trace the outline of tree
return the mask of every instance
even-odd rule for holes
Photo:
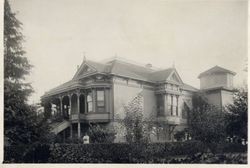
[[[234,92],[233,103],[227,106],[226,109],[226,113],[227,125],[226,130],[228,135],[232,137],[235,136],[246,139],[247,141],[247,131],[248,123],[247,125],[248,111],[248,99],[247,95],[248,93],[246,90],[242,89],[238,89]]]
[[[147,124],[144,119],[143,116],[142,99],[142,95],[140,94],[138,94],[128,105],[124,106],[125,113],[125,117],[123,121],[126,131],[125,135],[126,141],[130,143],[134,143],[147,142],[149,137],[148,138],[148,133]]]
[[[12,12],[8,0],[5,0],[4,7],[4,130],[5,140],[7,139],[10,144],[30,144],[35,142],[44,140],[48,137],[49,133],[49,128],[45,121],[36,117],[35,111],[32,106],[28,105],[27,101],[28,97],[33,91],[30,83],[25,83],[25,77],[29,74],[31,66],[27,58],[24,56],[25,52],[23,49],[22,44],[24,38],[21,32],[22,28],[22,23],[16,18],[16,14]]]
[[[225,140],[226,135],[225,132],[225,113],[224,113],[219,109],[207,103],[207,102],[204,96],[200,93],[194,95],[193,100],[193,108],[190,112],[189,119],[189,134],[190,132],[192,138],[198,140],[205,142],[205,143],[218,142]]]

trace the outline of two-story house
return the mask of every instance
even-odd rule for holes
[[[187,116],[186,108],[192,108],[192,95],[199,90],[183,82],[177,71],[174,67],[160,70],[152,67],[150,64],[142,65],[116,58],[102,63],[88,60],[84,60],[71,80],[45,93],[42,97],[42,104],[45,110],[45,114],[54,120],[52,123],[53,132],[64,138],[81,138],[87,131],[90,123],[95,123],[104,126],[113,126],[117,121],[117,115],[122,119],[124,111],[124,106],[131,102],[135,98],[140,94],[141,100],[141,105],[143,109],[143,117],[148,118],[154,114],[158,123],[160,123],[157,133],[152,135],[150,140],[154,142],[163,141],[169,141],[173,140],[173,136],[175,131],[181,130],[187,127]],[[231,86],[233,72],[224,69],[219,67],[216,67],[203,73],[199,77],[201,80],[201,89],[209,93],[212,104],[214,99],[213,88],[217,87],[216,92],[220,91],[216,98],[223,99],[226,91],[230,92],[229,88],[223,86]],[[225,81],[218,77],[221,85],[216,85],[217,77],[211,79],[208,77],[215,74],[225,76]],[[121,135],[116,137],[116,142],[124,141],[124,137]],[[209,83],[210,79],[215,82]],[[230,99],[226,96],[228,101]]]

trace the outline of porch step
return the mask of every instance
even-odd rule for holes
[[[66,120],[61,121],[63,122],[55,122],[51,123],[51,129],[52,127],[51,131],[56,134],[60,133],[62,131],[68,127],[70,126],[70,122]]]

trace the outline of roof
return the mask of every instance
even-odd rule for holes
[[[106,72],[107,66],[107,65],[97,62],[89,60],[84,60],[84,61],[78,69],[73,78],[74,79],[84,77],[80,75],[82,69],[84,65],[87,65],[93,68],[94,70],[95,68],[95,71],[102,73]]]
[[[211,91],[224,90],[232,92],[234,91],[234,88],[230,87],[222,86],[217,86],[219,87],[214,87],[202,89],[201,91],[205,91],[206,92]]]
[[[75,74],[72,80],[69,81],[56,87],[45,93],[46,95],[53,94],[59,91],[72,88],[78,84],[79,84],[79,79],[86,77],[86,74],[82,73],[81,73],[84,67],[84,65],[86,65],[93,69],[90,74],[103,73],[121,76],[133,79],[145,81],[153,83],[166,81],[174,72],[177,73],[177,72],[175,68],[169,68],[161,70],[157,69],[150,68],[142,65],[135,64],[125,61],[117,59],[113,59],[113,60],[106,62],[102,63],[89,60],[85,60]],[[196,91],[197,89],[189,85],[183,84],[180,78],[181,83],[184,85],[184,89],[187,90]],[[177,76],[179,76],[178,73]]]
[[[212,68],[205,71],[201,73],[198,77],[198,78],[202,78],[201,77],[217,73],[228,73],[234,75],[236,75],[236,73],[227,69],[221,67],[216,65],[217,66],[212,67]]]
[[[182,87],[184,91],[185,90],[191,91],[195,92],[199,90],[199,89],[196,88],[192,86],[185,83],[184,83]]]
[[[86,60],[86,63],[91,66],[95,68],[98,72],[105,72],[107,66],[104,64],[97,62],[92,61],[90,60]]]
[[[79,84],[80,83],[76,80],[71,80],[69,81],[64,83],[52,89],[47,92],[45,92],[45,95],[49,95],[65,89],[73,88],[75,85],[75,84]]]
[[[160,71],[156,71],[149,74],[149,79],[151,79],[153,81],[162,81],[168,78],[169,76],[174,70],[173,68],[167,68],[169,69],[165,69]]]
[[[112,65],[110,69],[110,73],[113,74],[121,76],[123,76],[136,79],[142,80],[146,80],[146,81],[150,80],[148,75],[155,71],[149,68],[138,65],[133,64],[126,62],[118,60],[113,60],[115,61],[111,61]]]

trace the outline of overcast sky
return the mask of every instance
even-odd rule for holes
[[[24,47],[27,52],[26,55],[34,66],[28,80],[32,82],[35,92],[31,98],[31,102],[37,102],[44,93],[50,89],[71,79],[76,71],[78,65],[82,62],[85,51],[87,59],[98,61],[117,55],[143,64],[150,63],[157,67],[164,68],[169,68],[175,61],[175,66],[183,81],[195,87],[199,88],[199,81],[197,77],[200,73],[216,65],[229,69],[237,73],[234,80],[235,86],[240,86],[246,78],[247,73],[243,71],[247,57],[247,0],[148,0],[11,0],[12,10],[18,12],[17,18],[23,23],[23,33],[26,40]]]

